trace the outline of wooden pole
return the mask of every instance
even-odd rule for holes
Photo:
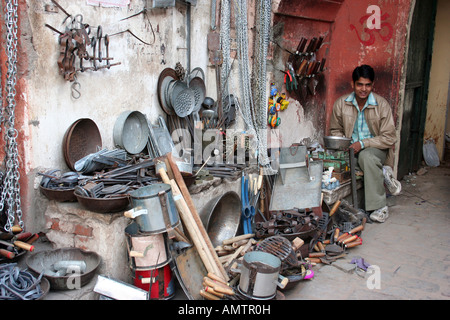
[[[177,166],[172,157],[172,155],[170,152],[166,155],[168,160],[174,176],[175,180],[179,187],[181,192],[192,215],[197,225],[201,235],[205,241],[208,249],[215,262],[215,265],[219,268],[220,272],[216,272],[217,275],[222,276],[225,281],[230,280],[227,273],[220,262],[209,237],[205,229],[197,211],[191,197],[183,178]]]

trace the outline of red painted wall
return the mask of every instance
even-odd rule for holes
[[[400,83],[405,56],[407,28],[411,4],[411,0],[380,0],[376,1],[364,0],[346,0],[342,4],[334,23],[331,35],[328,67],[327,74],[326,104],[327,124],[328,125],[334,101],[340,96],[351,90],[351,73],[356,66],[369,63],[375,70],[376,78],[374,84],[374,91],[385,97],[392,106],[395,122],[398,114]],[[369,5],[378,5],[381,10],[381,29],[368,29],[366,22],[369,16],[366,12]]]
[[[322,130],[324,134],[328,134],[328,126],[334,102],[340,96],[351,91],[351,73],[356,66],[363,64],[369,64],[376,70],[375,91],[385,97],[391,104],[395,119],[397,119],[401,76],[404,63],[407,35],[407,28],[412,0],[345,0],[332,2],[323,0],[299,0],[295,1],[283,0],[280,4],[275,15],[274,24],[284,23],[282,37],[283,45],[287,48],[295,48],[302,37],[313,37],[324,36],[323,44],[316,55],[320,60],[324,56],[327,60],[324,73],[316,96],[310,97],[305,101],[301,101],[307,112],[323,112],[321,116],[315,115],[318,122],[314,124]],[[366,21],[370,15],[366,12],[370,5],[377,5],[381,11],[380,20],[381,24],[380,29],[368,29]]]

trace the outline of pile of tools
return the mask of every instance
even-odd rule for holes
[[[0,232],[0,262],[4,262],[2,260],[10,261],[27,252],[28,251],[32,252],[34,250],[34,246],[31,244],[39,238],[39,234],[34,234],[30,232],[23,232],[22,228],[18,226],[14,226],[11,228],[11,232]]]
[[[317,230],[319,224],[319,220],[318,216],[314,214],[312,210],[308,209],[299,209],[295,210],[272,211],[271,214],[270,219],[260,222],[255,223],[255,232],[258,238],[264,238],[270,236],[281,235],[293,237],[301,235],[306,235]]]
[[[309,40],[309,45],[307,38],[302,37],[295,52],[291,54],[287,63],[288,69],[285,73],[286,90],[290,91],[299,89],[302,97],[306,98],[308,94],[315,95],[316,93],[316,88],[319,82],[318,75],[323,72],[326,60],[325,58],[319,59],[316,57],[316,53],[322,45],[324,38],[322,37],[314,37]],[[300,88],[298,88],[298,83],[300,83]]]

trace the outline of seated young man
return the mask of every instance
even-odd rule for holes
[[[352,139],[350,148],[353,148],[358,165],[364,173],[365,209],[372,221],[383,222],[389,217],[384,182],[392,194],[399,194],[401,185],[393,178],[392,169],[394,164],[393,147],[396,141],[396,132],[390,105],[385,99],[372,91],[375,75],[373,68],[367,65],[358,66],[353,72],[351,86],[354,91],[337,99],[334,105],[330,125],[330,132],[332,136],[344,136]]]

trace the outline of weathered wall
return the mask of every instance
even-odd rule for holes
[[[450,2],[439,0],[437,9],[433,48],[433,54],[431,62],[431,66],[429,90],[427,105],[427,113],[424,136],[424,140],[432,138],[435,142],[441,160],[443,161],[445,140],[444,135],[447,126],[447,131],[450,126],[447,123],[447,114],[449,105],[450,65],[450,39],[448,35],[448,30],[450,30],[450,21],[448,18],[450,14]]]
[[[90,118],[97,124],[102,138],[103,148],[114,148],[113,127],[118,116],[125,110],[138,110],[146,115],[154,124],[159,114],[164,114],[158,103],[156,88],[159,74],[166,67],[174,68],[178,61],[187,69],[187,37],[186,4],[177,1],[174,8],[148,10],[147,16],[141,14],[128,20],[119,21],[144,9],[145,0],[131,0],[127,8],[109,8],[87,5],[85,0],[70,1],[58,0],[59,4],[71,15],[82,14],[84,23],[90,24],[93,33],[97,33],[97,26],[102,25],[103,34],[114,35],[110,37],[109,55],[115,58],[110,63],[119,62],[121,65],[97,71],[87,71],[78,74],[77,79],[80,84],[81,97],[77,100],[72,97],[71,82],[65,81],[58,71],[57,60],[59,56],[58,34],[44,26],[48,24],[59,30],[64,32],[63,19],[67,16],[60,10],[55,13],[43,9],[51,2],[42,0],[19,0],[19,35],[16,127],[20,133],[18,139],[20,158],[22,208],[29,223],[25,224],[38,231],[42,225],[39,217],[45,209],[46,202],[40,200],[35,177],[37,171],[44,168],[57,168],[64,172],[69,170],[64,160],[62,149],[63,136],[71,124],[81,118]],[[209,78],[205,38],[210,26],[210,2],[198,1],[197,5],[191,7],[191,53],[190,68],[201,67]],[[113,34],[128,29],[148,44],[144,44],[126,32],[118,35]],[[6,74],[2,63],[2,77]],[[90,66],[86,60],[84,66]]]

